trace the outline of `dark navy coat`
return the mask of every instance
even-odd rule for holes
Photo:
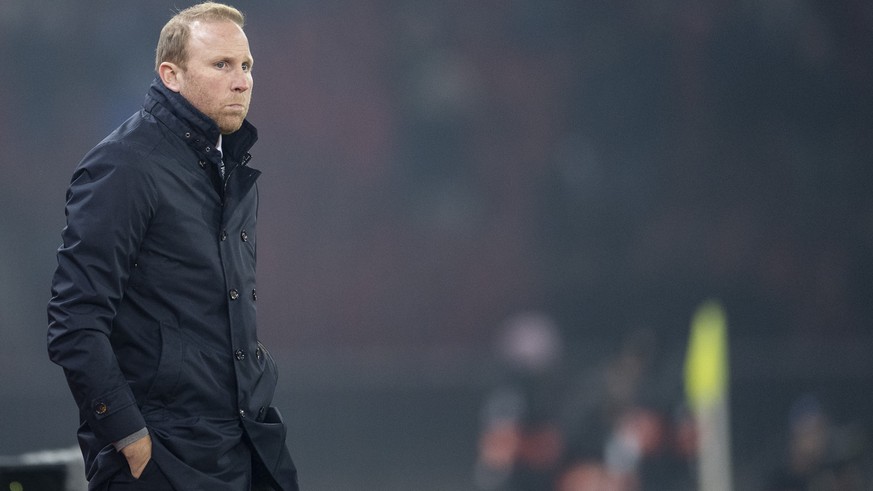
[[[247,120],[239,131],[223,137],[222,146],[227,178],[223,183],[217,169],[222,155],[213,147],[220,134],[215,123],[156,79],[141,109],[86,155],[75,171],[67,194],[66,217],[48,311],[48,347],[50,358],[63,368],[82,417],[78,434],[91,489],[103,489],[108,478],[128,464],[111,444],[147,426],[153,441],[153,459],[178,490],[248,490],[244,469],[253,457],[267,469],[262,480],[281,490],[297,490],[296,472],[285,443],[286,427],[272,402],[277,376],[276,365],[257,337],[255,276],[258,198],[256,180],[261,172],[247,166],[258,133]]]

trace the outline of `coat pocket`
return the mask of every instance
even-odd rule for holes
[[[182,371],[183,357],[183,346],[178,326],[161,321],[160,326],[161,348],[158,368],[147,394],[145,405],[154,404],[162,407],[174,400]]]
[[[256,421],[249,419],[243,419],[245,429],[253,448],[256,452],[268,471],[274,474],[277,469],[283,466],[286,460],[290,463],[290,455],[286,446],[287,429],[282,417],[277,408],[270,406],[267,410],[263,421]]]
[[[251,372],[251,377],[246,380],[251,381],[245,386],[249,396],[248,402],[253,410],[258,410],[258,415],[257,420],[262,422],[266,410],[271,406],[278,379],[278,372],[276,364],[272,357],[262,343],[258,342],[258,347],[256,353],[257,363],[257,367],[256,371]]]

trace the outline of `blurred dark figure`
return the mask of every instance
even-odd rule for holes
[[[696,453],[696,436],[692,420],[681,404],[679,369],[672,358],[658,352],[654,332],[649,329],[635,329],[626,336],[616,354],[610,358],[597,370],[588,369],[567,395],[561,418],[567,444],[563,469],[557,479],[556,491],[589,491],[599,490],[634,491],[648,489],[665,489],[678,490],[693,489],[693,476],[691,464]]]
[[[560,332],[549,317],[541,314],[522,314],[508,320],[498,342],[498,352],[505,369],[505,380],[488,395],[483,409],[475,478],[478,488],[518,491],[634,491],[650,489],[692,490],[693,486],[691,463],[696,453],[696,437],[690,416],[679,403],[679,370],[663,369],[671,365],[656,359],[654,334],[647,329],[633,331],[622,343],[617,353],[611,356],[607,354],[598,366],[597,360],[581,360],[585,365],[571,368]],[[581,370],[581,377],[570,376],[575,370]]]
[[[845,428],[836,427],[820,401],[815,396],[807,395],[802,397],[792,405],[789,414],[787,461],[773,476],[767,488],[771,491],[860,491],[873,489],[873,484],[868,471],[870,456],[870,448],[865,433],[862,429],[850,426]]]
[[[550,490],[564,450],[564,443],[561,430],[558,425],[556,408],[563,393],[561,385],[565,379],[562,367],[563,341],[555,323],[546,315],[538,313],[525,313],[511,317],[504,326],[497,343],[498,355],[506,374],[505,378],[486,398],[481,417],[481,428],[475,474],[476,485],[479,489],[522,490]]]

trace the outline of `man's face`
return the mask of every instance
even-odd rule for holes
[[[192,23],[187,49],[188,56],[185,68],[180,68],[178,77],[179,93],[195,107],[216,122],[222,134],[231,134],[240,128],[249,109],[253,79],[251,73],[252,59],[247,38],[242,29],[233,22],[227,21],[205,23],[200,21]]]

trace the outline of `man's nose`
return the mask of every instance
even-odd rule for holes
[[[232,90],[239,92],[243,92],[250,89],[252,82],[251,75],[247,72],[240,68],[240,69],[234,71],[234,74],[232,82]]]

